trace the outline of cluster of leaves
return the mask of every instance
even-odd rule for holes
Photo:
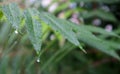
[[[70,22],[70,21],[57,18],[52,14],[32,8],[27,9],[23,10],[20,9],[17,4],[12,3],[12,4],[5,5],[1,6],[0,11],[0,16],[1,16],[0,20],[5,21],[4,25],[2,25],[0,33],[1,34],[0,39],[2,46],[6,46],[0,49],[6,49],[2,55],[0,65],[0,73],[5,74],[6,74],[7,67],[8,65],[6,64],[11,63],[11,62],[8,61],[12,56],[16,54],[16,52],[11,54],[11,56],[7,55],[6,54],[14,49],[26,49],[22,46],[26,45],[28,50],[29,49],[34,48],[37,54],[37,56],[35,59],[33,55],[32,56],[30,55],[34,52],[32,50],[26,51],[27,50],[22,50],[18,54],[12,61],[12,67],[16,70],[13,71],[14,74],[22,73],[21,70],[25,71],[25,73],[30,74],[38,73],[38,74],[42,72],[46,74],[51,74],[49,73],[55,74],[54,72],[60,71],[61,67],[60,65],[56,66],[55,64],[56,64],[66,55],[71,51],[73,51],[71,54],[73,55],[84,64],[86,63],[88,64],[92,64],[87,62],[89,60],[84,56],[83,55],[89,51],[82,48],[86,45],[83,44],[86,44],[90,46],[119,60],[120,60],[119,56],[116,52],[116,50],[120,49],[119,43],[118,43],[114,41],[106,40],[106,38],[111,37],[116,39],[119,40],[120,36],[113,32],[108,32],[101,28],[96,27],[88,25],[80,25]],[[97,15],[97,16],[106,20],[112,21],[116,21],[115,17],[111,14],[103,13],[100,11],[94,10],[96,11],[91,11],[88,15],[88,17],[85,13],[85,18],[89,18]],[[41,62],[40,67],[39,65],[37,69],[35,62],[38,58],[41,58]],[[55,36],[55,37],[51,42],[48,37],[52,34],[56,35]],[[81,53],[77,52],[80,50],[75,51],[72,49],[79,49],[76,47],[78,47],[85,53]],[[64,39],[68,39],[61,44],[63,44],[61,47],[58,43],[58,42],[62,42]],[[26,56],[21,64],[19,60],[22,60],[22,56],[26,55],[24,56]],[[20,66],[26,64],[23,69],[19,70]],[[54,70],[47,66],[51,66],[51,63],[53,68],[57,68]],[[32,48],[30,44],[26,44],[30,41],[33,46]],[[86,2],[93,1],[95,0],[85,0]],[[59,10],[57,9],[55,13],[61,11],[61,9]],[[75,11],[82,11],[76,8]],[[63,7],[62,9],[63,11],[65,5],[63,3]],[[92,68],[88,66],[88,67],[92,72]],[[96,35],[93,33],[96,33],[100,35]],[[29,55],[28,57],[26,54],[27,52]],[[48,57],[49,54],[52,57]],[[82,1],[80,0],[75,0],[78,1]],[[29,37],[29,40],[26,38]],[[59,49],[60,50],[55,50],[55,49]],[[111,1],[107,1],[105,2],[109,2]],[[41,51],[41,47],[42,45],[42,49]],[[65,73],[63,68],[63,72]],[[81,70],[81,74],[83,70]],[[31,62],[28,64],[26,63]],[[16,50],[19,51],[20,51],[20,50]]]

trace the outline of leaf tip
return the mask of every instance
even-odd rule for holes
[[[86,54],[88,53],[86,52],[84,48],[83,50],[83,48],[80,44],[79,48]]]

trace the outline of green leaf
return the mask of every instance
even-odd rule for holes
[[[85,13],[86,12],[82,12],[82,16],[83,18],[87,18],[96,17],[96,16],[104,20],[111,21],[115,22],[117,20],[114,15],[110,12],[106,12],[102,10],[96,9],[98,10],[89,11]]]
[[[45,69],[47,67],[54,62],[57,62],[60,60],[71,51],[75,48],[77,47],[75,46],[70,43],[66,43],[66,45],[64,45],[61,49],[54,53],[52,57],[48,59],[49,60],[45,62],[41,68],[41,71]],[[62,55],[61,56],[61,54],[62,54]],[[56,61],[54,61],[54,60],[55,60]]]
[[[29,38],[33,45],[38,55],[39,55],[41,48],[42,38],[41,40],[42,34],[42,27],[40,23],[40,22],[37,17],[39,16],[33,12],[33,11],[29,9],[30,10],[26,10],[24,13],[25,17],[26,27]]]
[[[3,74],[7,74],[7,70],[9,65],[9,61],[10,59],[8,55],[5,56],[1,58],[0,67],[0,73]]]
[[[116,52],[115,53],[115,48],[113,48],[111,44],[108,43],[101,39],[100,39],[95,36],[89,31],[87,29],[75,24],[71,24],[71,25],[75,30],[77,32],[77,36],[79,39],[81,41],[99,50],[107,54],[112,56],[117,59],[120,60],[120,58]]]
[[[19,8],[17,4],[13,3],[10,3],[12,4],[2,6],[2,10],[4,14],[10,23],[11,24],[13,24],[11,25],[15,28],[13,29],[18,29],[21,22],[22,16]]]
[[[66,9],[69,5],[69,3],[67,2],[64,4],[62,4],[58,6],[54,13],[57,13],[63,10],[64,9]]]
[[[107,41],[107,43],[108,43],[114,48],[118,50],[120,50],[120,42],[111,41]]]
[[[70,1],[79,2],[83,2],[87,3],[90,2],[94,2],[105,3],[110,4],[115,3],[120,1],[118,0],[72,0]]]
[[[34,9],[35,10],[30,10],[32,11],[36,11],[33,13],[37,14],[35,13],[39,13],[40,19],[47,24],[55,31],[59,32],[61,34],[69,41],[73,44],[77,46],[79,46],[80,49],[82,49],[82,51],[86,53],[85,51],[80,44],[76,36],[76,35],[70,27],[67,26],[70,24],[67,24],[62,21],[51,14],[44,12],[38,12],[38,11]]]
[[[1,7],[0,8],[0,21],[2,19],[3,15],[3,13]]]
[[[83,28],[84,28],[92,32],[98,33],[108,36],[114,36],[120,38],[117,34],[113,32],[109,32],[99,27],[92,26],[84,25],[79,26]]]
[[[5,43],[9,37],[9,33],[10,31],[11,25],[9,25],[6,23],[5,23],[1,26],[0,31],[0,43]]]

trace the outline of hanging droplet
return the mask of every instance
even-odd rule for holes
[[[37,60],[38,64],[40,61],[39,57]]]
[[[14,34],[18,34],[18,31],[17,30],[13,31],[16,33]]]
[[[55,38],[56,37],[52,34],[50,37],[50,40],[54,40]]]

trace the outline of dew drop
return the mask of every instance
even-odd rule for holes
[[[55,38],[56,37],[52,34],[50,37],[50,40],[54,40]]]
[[[16,33],[14,34],[18,34],[18,31],[17,30],[13,31]]]
[[[37,60],[38,64],[40,61],[39,57]]]

